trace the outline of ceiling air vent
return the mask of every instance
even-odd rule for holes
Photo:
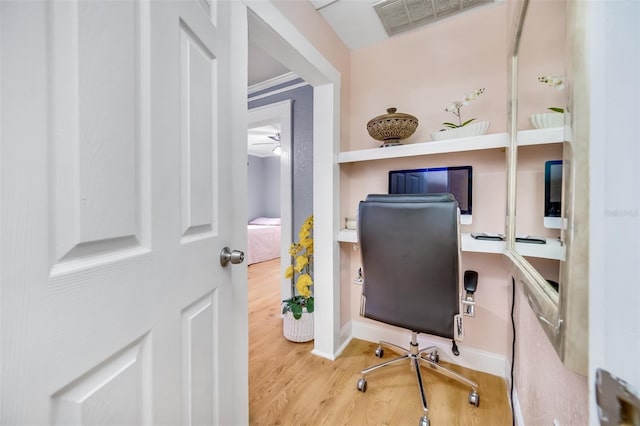
[[[494,2],[492,0],[383,0],[373,5],[389,37],[451,16],[465,11],[474,7]]]

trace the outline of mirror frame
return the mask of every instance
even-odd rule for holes
[[[569,167],[563,168],[563,200],[562,215],[566,224],[562,232],[566,253],[565,260],[560,262],[560,290],[556,293],[537,270],[516,250],[515,239],[517,159],[518,145],[517,137],[518,97],[518,59],[521,36],[530,0],[515,3],[516,10],[513,16],[512,38],[513,44],[509,56],[508,130],[510,142],[507,152],[507,214],[506,219],[507,237],[505,254],[512,264],[511,273],[514,279],[522,288],[534,313],[552,345],[567,368],[584,375],[588,373],[588,197],[588,129],[589,116],[585,69],[587,65],[579,53],[581,44],[584,40],[584,32],[580,30],[581,9],[577,2],[567,2],[567,69],[566,84],[570,87],[565,118],[565,123],[580,122],[581,126],[577,129],[565,124],[565,141],[563,145],[563,159]],[[580,191],[576,190],[576,183],[580,183]]]

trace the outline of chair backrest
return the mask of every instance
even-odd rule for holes
[[[363,305],[362,314],[366,317],[417,332],[452,338],[454,330],[454,315],[459,314],[459,282],[460,276],[459,221],[458,204],[451,194],[425,194],[395,195],[370,195],[360,203],[358,228],[364,278],[363,287]]]

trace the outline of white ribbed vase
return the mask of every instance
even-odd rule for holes
[[[308,313],[304,308],[301,318],[296,320],[291,312],[286,312],[283,318],[283,333],[285,338],[294,342],[307,342],[314,339],[314,318],[313,313]]]

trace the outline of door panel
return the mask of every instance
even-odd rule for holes
[[[214,368],[218,361],[216,356],[218,345],[214,338],[216,327],[217,293],[210,293],[184,310],[182,314],[182,357],[184,361],[183,366],[183,409],[184,415],[183,424],[212,424],[219,407],[211,402],[219,400],[215,394],[217,387],[215,383],[218,379],[215,373]]]
[[[218,125],[213,121],[217,91],[215,87],[216,77],[216,61],[212,53],[185,22],[180,23],[180,74],[181,96],[180,102],[181,110],[182,178],[182,206],[183,236],[205,236],[213,231],[213,179],[216,174],[213,165],[213,149],[216,145],[216,138],[213,132]]]
[[[149,335],[138,340],[111,357],[61,390],[52,395],[52,425],[106,424],[151,424],[151,387]]]
[[[223,327],[231,312],[246,311],[246,298],[232,298],[231,269],[219,266],[220,249],[232,244],[233,216],[247,217],[231,193],[232,187],[218,182],[244,168],[244,156],[231,157],[232,134],[219,126],[242,112],[247,100],[230,102],[229,79],[231,25],[215,27],[218,16],[230,23],[230,2],[190,1],[100,1],[0,2],[0,91],[3,100],[0,110],[0,279],[0,424],[233,424],[230,395],[242,395],[247,383],[234,383],[234,376],[246,376],[246,365],[234,364],[230,347],[248,331]]]
[[[147,141],[141,131],[142,119],[149,116],[149,104],[142,102],[141,86],[149,82],[148,72],[142,73],[141,61],[150,54],[148,43],[143,46],[141,41],[148,38],[148,8],[132,2],[105,3],[101,2],[51,2],[49,19],[51,83],[49,89],[51,106],[49,134],[52,144],[50,171],[52,185],[50,197],[54,208],[51,241],[53,240],[52,275],[89,265],[88,258],[106,261],[105,254],[142,247],[144,237],[143,210],[148,208],[142,183],[145,179],[143,165],[148,159]],[[79,263],[73,260],[84,259]]]

